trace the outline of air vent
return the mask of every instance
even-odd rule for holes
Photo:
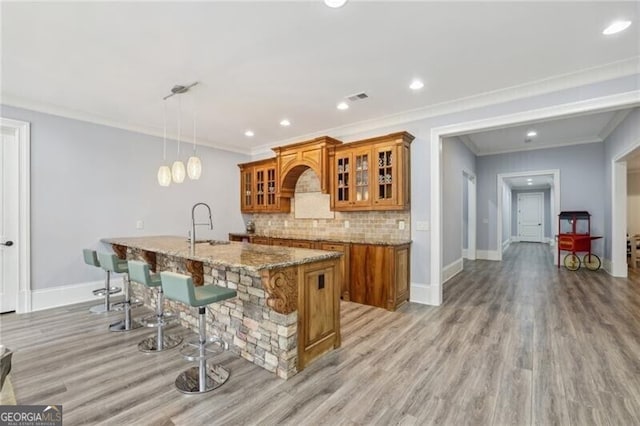
[[[360,93],[359,93],[347,96],[347,99],[352,102],[368,98],[369,97],[366,93],[362,92]]]

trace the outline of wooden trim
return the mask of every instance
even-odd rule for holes
[[[126,260],[127,248],[126,246],[116,244],[112,244],[112,248],[115,254],[118,258],[122,260]]]
[[[156,272],[157,264],[157,257],[155,252],[144,250],[141,251],[141,256],[149,266],[149,268],[152,272]]]
[[[261,275],[263,287],[268,295],[266,303],[273,310],[281,314],[289,314],[298,310],[298,302],[299,296],[298,271],[296,267],[273,270],[263,270]]]
[[[200,286],[204,285],[204,275],[203,262],[198,261],[190,259],[185,259],[185,266],[188,272],[191,274],[194,286]]]

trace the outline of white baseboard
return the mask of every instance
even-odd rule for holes
[[[506,240],[502,243],[502,252],[506,251],[510,245],[512,241],[512,239],[510,238]]]
[[[96,281],[76,284],[36,290],[31,291],[31,311],[36,311],[90,301],[100,301],[104,298],[95,296],[92,293],[93,290],[104,287],[104,280]],[[117,276],[111,280],[113,286],[122,287]]]
[[[460,258],[443,267],[442,271],[443,279],[443,284],[452,278],[463,270],[463,258]]]
[[[463,247],[462,252],[462,258],[468,258],[468,249],[464,249]]]
[[[479,260],[488,260],[497,261],[501,260],[501,258],[500,253],[496,250],[477,250],[476,257]]]
[[[442,304],[440,292],[438,287],[434,285],[430,285],[425,283],[420,283],[412,282],[410,292],[410,302],[422,304],[427,305],[438,306]]]

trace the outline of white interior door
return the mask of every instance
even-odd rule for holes
[[[18,276],[19,264],[18,251],[16,245],[18,235],[19,205],[18,199],[19,193],[19,148],[15,130],[7,127],[1,127],[0,163],[0,268],[0,313],[15,311],[17,307],[18,297]]]
[[[518,194],[517,202],[518,210],[517,214],[518,224],[518,237],[519,241],[536,242],[543,242],[543,225],[544,221],[543,212],[543,204],[544,202],[543,193],[526,193],[524,194]]]

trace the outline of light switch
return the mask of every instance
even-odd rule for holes
[[[284,223],[284,227],[288,227],[288,220],[285,220]]]
[[[401,220],[398,223],[398,229],[400,230],[404,230],[405,228],[405,221]]]
[[[136,229],[140,230],[144,229],[144,222],[142,220],[138,220],[136,223]]]
[[[349,228],[350,226],[350,224],[348,220],[345,220],[344,223],[344,228]]]

